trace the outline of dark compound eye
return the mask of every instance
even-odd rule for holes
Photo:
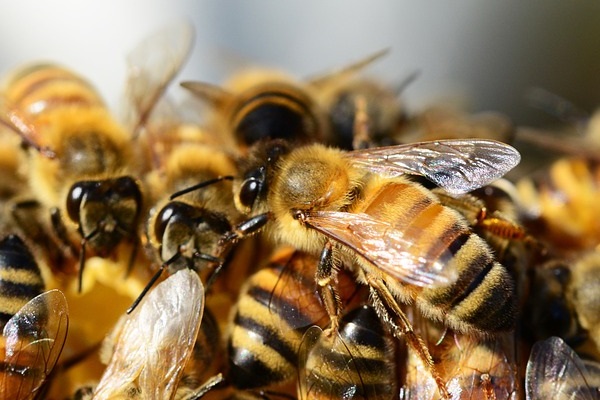
[[[266,177],[266,167],[259,167],[246,175],[246,178],[241,185],[238,197],[240,204],[248,208],[252,208],[261,192],[264,190]]]
[[[253,205],[257,197],[260,190],[260,183],[254,178],[249,178],[244,181],[240,189],[239,198],[240,204],[246,207],[251,208]]]
[[[169,224],[173,221],[183,218],[193,218],[190,215],[192,210],[190,206],[186,204],[179,202],[171,202],[161,209],[161,210],[157,216],[154,226],[154,232],[157,239],[161,240]]]
[[[68,214],[72,221],[77,222],[79,221],[81,205],[83,199],[86,195],[90,188],[90,182],[76,182],[71,188],[68,195],[66,202],[67,210]]]

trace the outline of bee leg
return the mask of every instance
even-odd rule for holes
[[[200,386],[191,393],[185,396],[183,400],[199,400],[216,387],[224,383],[225,379],[222,373],[218,373],[217,375],[213,376],[208,379]]]
[[[331,324],[330,328],[324,331],[324,334],[329,337],[333,334],[337,333],[341,314],[342,306],[340,297],[333,283],[333,275],[335,268],[333,253],[333,245],[329,240],[325,245],[321,254],[315,277],[317,285],[317,289],[320,297],[330,318]]]
[[[196,252],[193,256],[193,258],[205,261],[211,263],[216,264],[216,266],[209,275],[206,281],[205,289],[207,292],[213,284],[220,272],[221,272],[225,262],[222,258],[216,257],[206,253]]]
[[[414,350],[434,379],[436,383],[442,399],[450,399],[451,397],[435,365],[432,357],[426,345],[420,337],[414,331],[412,325],[383,281],[377,278],[367,276],[367,283],[369,287],[371,299],[374,307],[379,317],[388,327],[394,336],[398,338],[404,337],[410,347]]]
[[[128,263],[127,269],[124,278],[128,278],[131,273],[133,269],[134,264],[137,257],[138,251],[140,244],[140,240],[136,237],[138,236],[134,236],[134,238],[132,241],[132,246],[133,246],[131,254]]]
[[[372,141],[370,137],[370,126],[369,116],[367,110],[367,102],[363,95],[355,99],[355,116],[353,126],[353,139],[352,146],[354,150],[368,148]]]
[[[57,238],[59,239],[61,243],[67,247],[71,252],[74,257],[78,257],[80,252],[73,244],[69,239],[66,226],[63,221],[60,211],[57,207],[50,208],[51,223]]]
[[[238,241],[254,234],[261,230],[272,217],[270,213],[264,213],[253,217],[238,224],[231,229],[231,231],[224,233],[219,240],[218,245],[217,257],[224,258],[224,257]]]

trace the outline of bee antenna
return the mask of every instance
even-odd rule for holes
[[[421,75],[421,71],[419,70],[415,70],[417,71],[414,71],[406,77],[404,79],[393,86],[393,92],[398,96],[404,92],[407,87],[411,84]]]
[[[164,263],[154,275],[149,282],[145,287],[140,294],[129,308],[127,309],[126,314],[131,314],[139,304],[144,297],[150,289],[159,278],[167,265],[167,263]]]
[[[233,180],[235,176],[223,176],[204,181],[197,184],[176,192],[172,194],[168,199],[173,200],[176,198],[191,192],[202,188],[210,185],[216,183],[226,180]]]

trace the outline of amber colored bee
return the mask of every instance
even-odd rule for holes
[[[371,399],[392,399],[396,396],[398,382],[396,381],[394,343],[373,308],[363,305],[348,312],[341,318],[339,333],[328,336],[318,327],[312,327],[305,334],[300,351],[300,358],[298,390],[298,398],[303,400],[314,399],[366,398]]]
[[[170,274],[182,268],[190,268],[200,273],[208,263],[223,264],[224,260],[215,257],[220,236],[232,230],[232,224],[240,220],[240,216],[233,203],[231,182],[226,181],[179,196],[176,200],[170,200],[169,194],[186,188],[198,181],[217,181],[223,176],[232,176],[236,170],[232,156],[220,147],[204,140],[206,136],[199,128],[180,126],[174,131],[162,132],[161,137],[170,142],[170,136],[176,136],[177,130],[186,129],[186,139],[181,138],[173,143],[153,143],[168,148],[164,159],[160,159],[159,168],[149,173],[146,178],[149,196],[155,202],[149,213],[146,228],[147,235],[160,267],[144,290],[130,309],[131,311],[150,287],[159,277],[166,268]]]
[[[138,225],[142,209],[142,189],[136,176],[139,158],[132,145],[132,132],[127,131],[111,114],[94,87],[80,75],[64,67],[51,64],[36,64],[16,70],[6,81],[3,90],[5,117],[32,150],[29,155],[29,184],[35,198],[50,217],[48,224],[57,236],[79,259],[79,290],[81,291],[82,275],[88,249],[102,257],[114,255],[119,245],[125,241],[132,243],[130,266],[133,262],[139,241]],[[148,42],[142,42],[132,53],[132,64],[129,68],[138,74],[133,76],[129,95],[139,121],[145,121],[146,115],[180,65],[180,60],[171,61],[167,57],[148,61],[149,52],[158,52],[160,48],[148,46]],[[191,43],[189,26],[187,30],[177,30],[175,44],[169,48],[169,52],[182,48],[181,53],[186,54],[187,50],[185,43]],[[68,266],[65,272],[71,272]]]
[[[467,192],[495,180],[519,162],[520,156],[512,147],[486,139],[430,142],[346,152],[315,144],[290,150],[284,142],[274,141],[257,147],[256,152],[241,169],[242,177],[235,181],[236,207],[252,217],[222,240],[230,243],[269,224],[269,233],[278,242],[291,244],[311,254],[322,253],[315,277],[324,303],[334,305],[335,284],[331,276],[338,259],[355,273],[357,281],[369,287],[375,308],[382,318],[392,325],[396,336],[408,335],[410,345],[419,350],[427,365],[432,365],[430,356],[412,330],[398,303],[414,303],[426,315],[460,332],[484,335],[494,332],[511,330],[514,324],[516,303],[513,281],[505,268],[497,262],[483,239],[473,233],[462,216],[450,208],[443,206],[429,190],[401,175],[408,173],[424,175],[451,193]],[[329,309],[335,331],[339,311]],[[445,390],[440,380],[440,390]]]
[[[582,399],[591,400],[600,398],[600,365],[596,362],[583,360],[561,339],[557,337],[550,337],[549,339],[535,343],[532,349],[527,366],[525,380],[526,400],[550,399],[549,398],[560,400],[567,399]]]
[[[212,108],[207,124],[213,130],[233,139],[242,152],[255,142],[266,139],[282,138],[302,143],[319,142],[324,140],[327,131],[325,117],[314,99],[310,87],[278,71],[267,69],[249,69],[236,74],[222,87],[202,82],[182,82],[182,86],[191,91],[194,95],[207,102]]]
[[[42,398],[44,391],[44,384],[51,373],[62,351],[66,338],[68,327],[68,310],[65,296],[58,290],[44,291],[44,283],[36,261],[24,242],[18,236],[10,235],[0,241],[0,299],[0,326],[2,333],[0,340],[0,398],[20,400]]]

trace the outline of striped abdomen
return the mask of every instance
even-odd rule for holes
[[[278,138],[306,143],[321,139],[323,127],[316,113],[316,107],[311,97],[298,87],[291,84],[280,82],[268,82],[251,88],[240,94],[229,111],[230,125],[237,140],[244,145],[250,145],[262,139],[269,138],[273,139]]]
[[[24,68],[13,75],[6,85],[5,95],[11,106],[15,108],[26,117],[27,121],[35,125],[49,122],[43,117],[53,110],[68,107],[80,107],[84,108],[97,107],[104,107],[103,102],[93,87],[82,78],[70,70],[56,65],[46,64],[37,64]]]
[[[331,399],[354,398],[377,399],[392,399],[396,393],[397,383],[395,370],[394,343],[387,334],[381,321],[372,307],[364,305],[352,310],[341,319],[339,335],[327,336],[318,331],[309,330],[306,336],[310,336],[314,332],[321,334],[317,337],[304,337],[303,346],[310,346],[301,361],[301,368],[298,397],[303,400],[314,399]]]
[[[403,232],[403,237],[411,243],[409,251],[418,258],[430,263],[439,263],[448,269],[456,271],[456,279],[448,285],[427,287],[421,290],[415,287],[408,288],[402,285],[390,285],[403,296],[413,297],[417,305],[425,314],[436,320],[443,322],[452,329],[462,332],[492,332],[510,330],[515,322],[516,304],[514,282],[506,269],[494,259],[492,252],[486,242],[471,231],[463,217],[451,208],[442,205],[428,190],[417,184],[404,180],[395,180],[384,185],[378,191],[361,203],[361,211],[383,220],[392,222],[395,228]]]
[[[298,359],[297,353],[304,331],[313,325],[325,326],[329,322],[329,318],[316,293],[315,270],[318,260],[302,252],[294,251],[280,254],[272,259],[268,266],[250,277],[238,299],[237,310],[231,327],[228,348],[229,352],[230,378],[233,384],[240,389],[246,389],[263,387],[289,380],[295,376]],[[353,283],[344,276],[340,274],[340,292],[343,300],[349,298],[353,291]]]
[[[33,256],[23,241],[17,235],[9,235],[0,241],[0,331],[12,316],[16,313],[26,304],[32,299],[43,292],[44,288],[44,284],[40,270]]]

